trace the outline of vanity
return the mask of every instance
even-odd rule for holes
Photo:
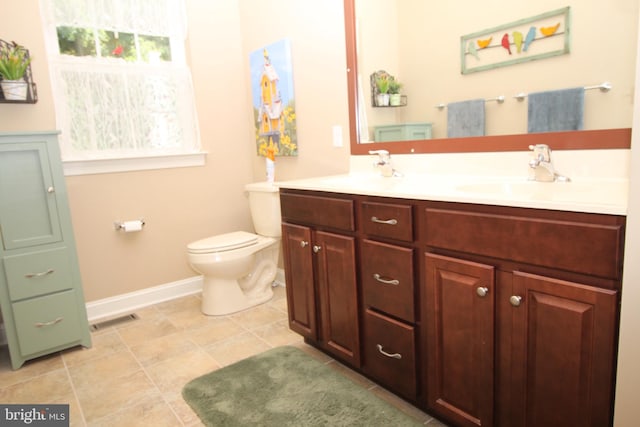
[[[626,190],[624,181],[585,181],[545,183],[510,177],[408,174],[398,178],[387,178],[367,172],[280,182],[284,258],[290,327],[313,345],[449,425],[464,426],[611,425],[625,228]]]

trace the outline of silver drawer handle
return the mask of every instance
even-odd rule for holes
[[[37,273],[33,273],[25,274],[25,277],[28,278],[35,278],[45,276],[53,273],[56,271],[53,269],[48,269],[48,270],[43,272]]]
[[[35,326],[38,327],[42,327],[51,326],[61,322],[64,318],[63,317],[59,317],[49,322],[39,322],[35,323]]]
[[[379,219],[375,216],[373,216],[372,218],[371,216],[371,221],[375,223],[390,225],[397,225],[398,223],[399,222],[395,219],[383,220]]]
[[[395,279],[390,279],[390,280],[382,278],[379,273],[374,273],[373,275],[374,279],[382,283],[392,285],[399,285],[399,280]]]
[[[386,352],[383,350],[383,346],[379,344],[377,344],[377,348],[380,353],[387,357],[397,359],[401,359],[402,357],[402,355],[398,353],[391,354]]]

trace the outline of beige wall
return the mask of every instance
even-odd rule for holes
[[[248,71],[248,54],[285,37],[291,41],[299,150],[298,157],[277,157],[276,162],[276,180],[283,180],[347,172],[350,152],[348,137],[348,112],[343,0],[324,0],[320,3],[296,0],[257,1],[252,0],[240,0],[243,43],[243,57]],[[253,168],[254,178],[262,180],[265,175],[264,159],[253,155]],[[343,148],[332,147],[332,128],[335,124],[341,126],[344,142]],[[246,96],[247,105],[251,105],[250,92]],[[248,122],[252,120],[251,110],[247,111]]]

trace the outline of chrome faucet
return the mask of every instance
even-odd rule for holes
[[[382,176],[387,177],[397,176],[399,175],[393,168],[391,164],[391,158],[389,152],[386,150],[380,149],[382,150],[370,150],[368,154],[378,155],[378,160],[374,163],[374,167],[379,167],[381,171]]]
[[[548,182],[561,181],[566,182],[571,180],[568,177],[561,175],[556,172],[551,160],[551,150],[549,146],[545,144],[538,144],[534,145],[530,145],[529,148],[533,153],[533,157],[529,162],[529,166],[532,171],[529,179],[542,182]]]

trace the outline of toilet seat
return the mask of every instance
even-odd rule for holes
[[[199,254],[223,252],[229,251],[254,245],[258,242],[259,236],[255,234],[243,231],[238,231],[214,236],[199,240],[188,245],[187,248],[189,253]]]

